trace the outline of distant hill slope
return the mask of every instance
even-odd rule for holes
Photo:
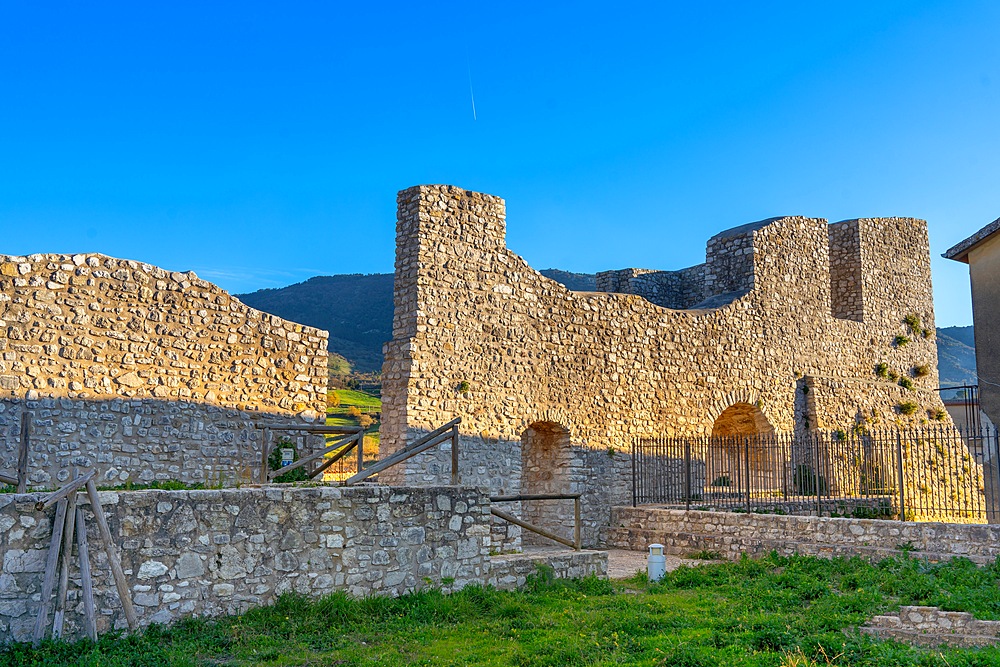
[[[381,371],[382,362],[382,345],[392,338],[393,300],[393,274],[348,274],[343,275],[313,277],[307,281],[282,288],[266,289],[236,296],[247,305],[292,321],[326,330],[330,333],[329,350],[345,357],[357,372]],[[596,288],[595,275],[566,272],[548,268],[541,273],[575,291],[592,291]]]
[[[939,361],[939,370],[940,382],[942,386],[977,384],[975,352],[972,326],[937,329],[937,342]]]
[[[314,277],[304,282],[281,288],[261,290],[236,296],[247,305],[292,321],[326,330],[330,333],[329,350],[345,357],[358,372],[381,371],[383,343],[391,339],[393,311],[393,274],[349,274]]]
[[[253,307],[293,321],[327,330],[330,334],[329,350],[345,357],[357,372],[381,371],[382,345],[391,339],[393,311],[393,274],[350,274],[317,277],[283,288],[260,290],[252,293],[237,295],[240,300]],[[937,333],[941,385],[975,384],[975,359],[973,330],[970,326],[939,329]],[[541,273],[575,291],[592,291],[596,289],[595,275],[568,272],[555,269],[544,269]]]

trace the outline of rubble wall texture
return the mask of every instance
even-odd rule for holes
[[[188,482],[227,483],[260,466],[259,438],[252,427],[258,419],[315,421],[326,412],[326,333],[249,308],[218,287],[189,273],[173,273],[147,264],[92,254],[0,256],[0,468],[16,468],[21,422],[26,411],[32,421],[29,472],[32,485],[48,488],[68,479],[72,465],[99,467],[104,481],[176,479]]]
[[[449,186],[417,186],[398,193],[394,336],[385,348],[382,445],[388,452],[454,417],[461,416],[463,482],[486,485],[492,492],[531,493],[523,478],[524,435],[534,423],[552,423],[569,431],[571,446],[594,467],[583,481],[568,475],[565,492],[585,492],[585,541],[594,542],[615,498],[628,497],[628,458],[620,453],[638,436],[710,434],[721,412],[737,403],[755,411],[776,431],[853,427],[857,423],[911,425],[944,408],[931,390],[938,384],[936,351],[933,339],[934,320],[926,223],[910,218],[861,219],[831,226],[824,219],[782,217],[733,228],[708,240],[705,264],[681,272],[686,304],[698,297],[690,310],[668,309],[628,290],[650,272],[598,276],[598,285],[618,292],[577,294],[539,274],[505,246],[505,202],[497,197]],[[446,451],[416,457],[398,477],[414,483],[437,479],[448,470]],[[915,384],[913,392],[875,374],[879,363]],[[899,413],[900,396],[920,407],[912,416]],[[918,322],[916,334],[903,320],[912,314]]]
[[[368,487],[261,488],[224,490],[100,492],[100,496],[141,624],[168,623],[183,617],[239,613],[274,601],[279,594],[289,591],[316,596],[343,590],[356,597],[372,594],[396,595],[430,586],[453,590],[471,583],[488,584],[490,543],[489,502],[478,489],[451,487],[398,488]],[[35,622],[55,509],[39,513],[33,505],[42,494],[0,494],[0,642],[29,640]],[[102,542],[84,493],[79,499],[86,516],[99,633],[127,627]],[[69,637],[82,637],[83,608],[77,564],[71,568],[66,625]],[[497,573],[510,588],[524,572],[506,562]],[[567,562],[560,566],[560,576],[579,574],[581,562]],[[601,559],[591,559],[591,571],[600,573]]]
[[[828,557],[857,555],[876,559],[900,554],[900,546],[906,546],[914,557],[925,557],[936,561],[963,556],[979,564],[993,563],[1000,554],[1000,526],[865,519],[694,511],[624,507],[614,507],[611,513],[610,525],[604,529],[604,540],[607,548],[646,550],[649,544],[662,543],[667,553],[685,555],[700,551],[714,551],[728,559],[738,559],[741,555],[762,556],[774,551],[782,555],[801,554]]]

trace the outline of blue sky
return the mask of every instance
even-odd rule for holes
[[[396,190],[419,183],[450,183],[503,196],[508,202],[508,245],[536,267],[588,272],[629,266],[676,269],[703,261],[705,240],[722,229],[780,214],[800,214],[831,219],[897,215],[926,218],[930,224],[938,325],[971,324],[967,268],[937,255],[1000,215],[1000,40],[1000,2],[580,3],[196,3],[34,3],[4,0],[0,13],[0,254],[95,251],[200,274],[234,292],[285,285],[319,274],[392,271]]]

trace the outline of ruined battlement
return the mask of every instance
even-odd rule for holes
[[[671,273],[631,269],[600,274],[597,292],[579,293],[541,275],[505,245],[505,205],[501,198],[445,185],[408,188],[398,195],[394,336],[384,349],[382,448],[387,452],[455,417],[462,417],[463,483],[478,483],[502,493],[588,490],[584,507],[627,501],[627,460],[606,453],[627,448],[635,437],[783,432],[851,428],[855,425],[915,425],[944,409],[934,390],[938,383],[927,230],[923,221],[906,218],[868,218],[834,223],[807,217],[780,217],[729,229],[708,240],[704,264]],[[414,484],[440,480],[448,462],[430,463],[417,457],[399,480]],[[911,388],[896,383],[906,377]],[[915,411],[899,409],[913,402]]]
[[[777,277],[799,273],[812,264],[813,283],[829,283],[829,290],[820,290],[819,296],[828,299],[830,314],[837,319],[865,321],[865,294],[874,299],[885,295],[880,286],[887,266],[896,265],[906,271],[896,271],[895,282],[913,283],[910,287],[920,289],[930,274],[922,271],[929,255],[925,221],[908,218],[855,219],[828,224],[826,220],[797,217],[776,217],[726,230],[714,236],[706,244],[706,263],[675,271],[632,268],[597,273],[597,291],[638,295],[661,307],[677,310],[701,310],[721,307],[755,289],[781,291],[784,285],[766,282],[765,275]],[[825,228],[826,234],[813,234],[814,244],[782,248],[777,254],[766,238],[784,233],[781,229],[797,225]],[[884,303],[868,309],[868,318],[882,318],[885,312]],[[912,281],[904,276],[914,266],[918,269]],[[768,265],[778,266],[778,271],[766,270]],[[922,307],[914,300],[914,307]]]

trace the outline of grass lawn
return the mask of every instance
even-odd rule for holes
[[[345,389],[340,389],[336,390],[331,390],[331,393],[335,393],[339,399],[341,408],[346,408],[350,406],[355,406],[362,409],[369,408],[381,410],[382,402],[379,397],[360,391]]]
[[[354,407],[364,412],[380,412],[382,407],[381,398],[360,391],[341,389],[330,391],[338,396],[340,403],[337,407],[327,407],[327,425],[340,426],[349,426],[354,427],[359,425],[358,418],[352,417],[348,414],[349,408]],[[377,421],[366,429],[366,446],[374,447],[371,453],[376,453],[380,442],[380,422]],[[332,437],[326,439],[331,442]]]
[[[981,568],[961,559],[935,566],[903,555],[873,565],[860,559],[769,558],[678,569],[653,586],[640,577],[618,583],[592,579],[564,582],[535,577],[526,591],[509,593],[475,587],[447,596],[433,590],[393,599],[375,597],[353,601],[340,593],[317,601],[286,595],[274,606],[215,621],[188,620],[170,629],[155,628],[129,638],[104,637],[98,643],[48,644],[35,651],[25,644],[0,648],[0,666],[13,667],[36,665],[124,666],[199,665],[656,665],[690,667],[741,665],[799,667],[816,665],[941,666],[1000,665],[1000,649],[927,651],[842,632],[900,604],[920,603],[973,612],[979,618],[1000,618],[1000,564]]]

